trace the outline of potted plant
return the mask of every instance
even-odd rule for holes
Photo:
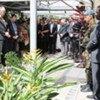
[[[17,56],[17,54],[13,52],[8,52],[10,53],[6,54],[6,60],[8,65],[11,66],[12,70],[9,74],[9,72],[4,72],[0,77],[0,99],[3,100],[51,100],[51,98],[57,95],[58,95],[57,90],[60,88],[71,85],[76,84],[75,82],[70,83],[66,83],[62,85],[56,84],[55,83],[55,79],[48,77],[47,76],[59,70],[70,67],[74,64],[65,63],[67,64],[56,64],[60,61],[64,60],[66,58],[64,57],[60,57],[50,61],[46,58],[48,57],[41,57],[40,51],[38,50],[36,50],[36,51],[24,54],[24,55],[23,59],[19,59]]]

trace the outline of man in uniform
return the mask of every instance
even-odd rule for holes
[[[87,50],[85,50],[82,55],[83,55],[83,65],[85,68],[87,81],[86,85],[80,86],[82,87],[81,90],[83,92],[87,92],[91,90],[92,90],[92,79],[91,66],[89,58],[89,52],[88,54]],[[89,40],[91,32],[93,31],[95,25],[94,16],[95,12],[92,10],[88,10],[84,13],[85,15],[85,19],[88,25],[88,29],[86,31],[84,35],[84,38],[82,44],[83,47],[86,48],[86,46]]]

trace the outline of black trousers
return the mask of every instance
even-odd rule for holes
[[[79,57],[79,42],[78,38],[74,38],[74,36],[71,40],[71,45],[72,57],[75,59],[73,60],[77,60]]]
[[[12,51],[16,52],[17,50],[17,40],[12,39],[10,42],[11,43],[10,50],[11,51]]]
[[[93,63],[92,61],[92,72],[93,86],[93,94],[95,98],[95,100],[100,100],[100,63]]]
[[[5,59],[5,55],[8,51],[9,53],[10,48],[10,44],[11,46],[9,38],[5,37],[5,40],[2,41],[2,51],[1,60],[1,64],[5,67],[6,66]]]
[[[50,37],[49,40],[49,53],[54,53],[52,54],[56,53],[56,37]]]
[[[48,35],[45,35],[41,40],[41,46],[42,52],[43,54],[47,52],[48,52],[49,39]]]

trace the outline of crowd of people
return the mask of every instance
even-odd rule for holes
[[[80,67],[85,67],[87,83],[86,84],[81,86],[81,91],[83,92],[87,92],[91,90],[93,93],[93,95],[87,97],[96,100],[100,100],[100,21],[100,6],[98,6],[96,11],[93,10],[89,8],[90,9],[85,10],[85,8],[82,2],[80,2],[81,6],[77,6],[77,10],[78,9],[75,14],[74,14],[68,18],[62,19],[64,18],[59,19],[49,18],[44,18],[44,17],[39,19],[37,25],[37,48],[41,50],[43,54],[54,54],[59,51],[62,51],[64,55],[65,55],[72,58],[75,62],[80,62],[79,68]],[[57,42],[60,37],[61,48],[57,43],[59,42]],[[95,15],[96,17],[96,22],[95,19]]]
[[[1,5],[0,8],[0,46],[1,60],[1,64],[5,67],[3,68],[7,68],[7,66],[5,60],[5,55],[6,53],[11,51],[16,52],[21,56],[22,52],[25,51],[29,51],[29,20],[21,19],[23,18],[17,19],[17,15],[15,14],[11,14],[11,15],[8,21],[7,20],[6,22],[4,18],[6,11],[5,7]],[[9,17],[8,15],[7,17]]]
[[[42,50],[43,55],[44,53],[55,54],[59,48],[63,53],[65,55],[67,55],[70,56],[73,60],[74,58],[75,62],[79,61],[80,57],[82,52],[81,49],[83,50],[84,48],[83,43],[82,45],[85,36],[85,32],[89,26],[87,22],[86,21],[90,19],[86,18],[82,17],[84,16],[74,15],[69,18],[63,19],[56,19],[52,18],[48,19],[44,18],[44,17],[38,20],[37,29],[37,48],[41,50]],[[60,41],[59,41],[61,45],[58,45],[58,40],[60,37]]]
[[[45,17],[38,19],[37,24],[37,48],[40,49],[43,55],[48,54],[54,54],[61,51],[62,53],[63,51],[63,55],[67,56],[72,59],[76,62],[80,62],[80,67],[85,67],[86,71],[87,82],[86,85],[81,86],[81,91],[84,92],[88,92],[89,90],[93,91],[93,95],[92,97],[96,100],[100,100],[100,6],[98,6],[96,12],[91,9],[85,10],[85,7],[82,1],[80,4],[82,6],[77,6],[77,11],[73,15],[68,18],[55,19],[53,18],[45,18]],[[18,20],[16,14],[12,14],[9,20],[7,21],[5,21],[3,17],[4,17],[6,10],[4,6],[0,6],[0,52],[2,52],[1,57],[1,62],[4,67],[6,67],[5,56],[6,53],[10,51],[19,52],[22,54],[23,51],[28,51],[29,49],[29,20],[19,19]],[[96,18],[98,21],[98,23],[95,23],[95,13],[97,14],[96,17]],[[60,42],[61,46],[58,44],[58,40]]]

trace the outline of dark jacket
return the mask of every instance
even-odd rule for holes
[[[66,25],[63,25],[59,31],[59,34],[63,34],[59,36],[61,37],[60,38],[62,42],[66,42],[69,41],[69,34],[67,30],[69,26],[70,25],[64,24]]]
[[[8,29],[9,29],[9,33],[10,33],[11,37],[16,36],[15,30],[14,29],[11,20],[8,21]],[[17,28],[17,35],[18,35],[18,28]],[[16,24],[16,23],[15,23]],[[17,25],[16,25],[17,26]]]
[[[7,29],[6,26],[5,22],[1,19],[3,18],[0,18],[0,40],[4,40],[4,36]]]
[[[10,38],[9,38],[5,36],[5,32],[7,32],[7,23],[5,21],[4,22],[2,18],[0,18],[0,41],[2,41],[2,44],[0,44],[1,46],[0,47],[3,47],[1,48],[2,50],[0,50],[0,53],[2,51],[3,54],[7,53],[9,50],[9,48],[11,44],[9,42]]]
[[[90,39],[89,44],[88,42],[86,49],[87,47],[87,49],[91,54],[91,62],[98,63],[100,63],[100,22],[98,23],[97,24],[90,36]]]
[[[50,31],[51,24],[49,24],[49,35],[57,36],[57,24],[53,24],[52,34]]]
[[[13,39],[14,36],[19,35],[18,28],[17,29],[17,35],[15,31],[12,23],[10,19],[8,22],[9,35],[10,33],[11,37],[9,41],[10,45],[9,47],[10,49],[8,50],[12,51],[16,51],[17,49],[17,39]],[[16,28],[17,26],[15,22]]]

